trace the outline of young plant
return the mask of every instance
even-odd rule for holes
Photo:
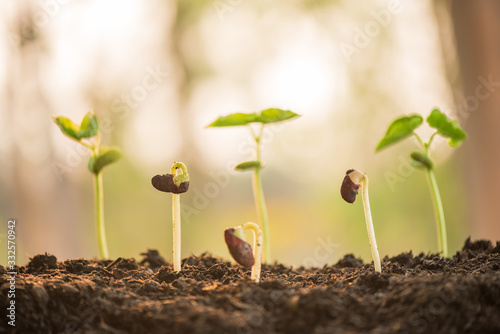
[[[273,108],[263,110],[259,113],[234,113],[226,116],[220,117],[212,123],[207,126],[210,127],[246,126],[248,126],[255,142],[256,150],[255,160],[240,163],[234,168],[240,171],[253,170],[253,190],[257,213],[259,217],[259,221],[263,229],[265,254],[265,262],[269,263],[271,258],[270,249],[270,236],[267,212],[262,187],[261,174],[261,170],[264,166],[261,160],[261,140],[265,125],[293,119],[300,116],[292,111]],[[251,124],[256,123],[260,125],[256,133]]]
[[[381,263],[377,245],[375,235],[372,219],[369,200],[368,189],[368,178],[366,174],[354,169],[349,169],[346,173],[341,186],[341,195],[344,200],[349,203],[353,203],[355,201],[360,185],[362,189],[362,195],[365,217],[371,251],[374,262],[375,271],[381,272]]]
[[[443,113],[437,109],[433,109],[426,120],[430,127],[436,130],[431,136],[428,142],[424,142],[418,134],[414,132],[423,122],[423,118],[419,115],[410,115],[399,118],[392,122],[383,138],[376,147],[377,152],[395,143],[412,135],[415,136],[423,151],[415,151],[410,154],[411,162],[417,168],[425,169],[430,190],[434,206],[437,224],[437,231],[439,243],[439,251],[444,257],[448,257],[448,252],[444,211],[434,172],[434,164],[429,155],[429,149],[434,137],[438,134],[449,139],[449,145],[452,147],[458,147],[467,136],[464,130],[458,125],[456,121],[451,120]]]
[[[94,188],[95,204],[96,226],[100,255],[103,260],[109,257],[105,231],[103,200],[103,188],[102,173],[104,167],[120,159],[122,154],[118,148],[114,147],[110,147],[100,146],[100,141],[99,122],[94,112],[89,112],[84,117],[79,126],[69,119],[63,116],[53,117],[54,122],[58,125],[63,134],[76,141],[80,144],[88,148],[91,152],[91,156],[88,163],[88,168],[94,176]]]
[[[247,223],[233,228],[226,229],[224,233],[225,240],[231,255],[237,263],[247,268],[252,268],[251,273],[251,279],[258,283],[259,283],[260,279],[262,256],[262,248],[263,236],[262,231],[258,225],[252,222]],[[246,242],[244,232],[246,229],[250,229],[253,233],[254,242],[253,251],[249,243]]]
[[[172,165],[170,174],[156,175],[151,180],[153,187],[160,191],[172,193],[172,205],[173,227],[173,261],[174,271],[179,272],[181,269],[181,233],[180,200],[180,194],[188,191],[189,187],[189,176],[186,165],[181,162],[176,162]]]

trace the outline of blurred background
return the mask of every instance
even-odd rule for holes
[[[450,255],[460,249],[467,237],[500,240],[500,114],[500,4],[493,0],[468,2],[383,0],[366,2],[306,0],[272,2],[231,0],[202,1],[128,0],[25,0],[1,2],[0,79],[0,243],[5,246],[8,218],[17,220],[17,263],[24,264],[34,255],[48,251],[59,259],[99,256],[95,230],[92,177],[86,166],[90,152],[64,136],[52,122],[51,116],[64,115],[79,123],[84,114],[93,109],[100,119],[104,145],[120,145],[125,157],[104,171],[104,204],[110,257],[137,257],[148,249],[157,249],[170,262],[172,244],[171,195],[154,190],[150,182],[152,175],[168,173],[174,160],[185,161],[191,176],[190,192],[182,195],[182,257],[207,252],[230,259],[223,237],[223,229],[257,219],[251,187],[251,173],[234,172],[235,164],[254,158],[252,141],[247,128],[204,128],[219,116],[235,112],[252,112],[271,107],[290,109],[303,117],[265,130],[263,141],[263,180],[271,227],[272,258],[287,265],[321,266],[334,263],[347,252],[371,261],[361,200],[351,205],[342,201],[338,191],[346,170],[354,167],[369,174],[372,212],[381,257],[411,250],[416,254],[438,251],[434,212],[424,173],[410,167],[408,154],[419,147],[413,137],[375,155],[374,150],[393,118],[416,112],[426,117],[435,106],[464,126],[470,136],[459,149],[451,149],[441,137],[431,147],[447,221]],[[432,131],[424,125],[418,131],[426,140]],[[7,264],[7,251],[0,251],[0,263]]]

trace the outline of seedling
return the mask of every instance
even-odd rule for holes
[[[452,147],[458,147],[467,136],[464,130],[458,125],[456,121],[451,120],[443,113],[437,109],[433,109],[426,120],[429,126],[436,130],[431,136],[428,142],[424,142],[418,134],[414,132],[423,122],[423,118],[419,115],[410,115],[399,118],[392,122],[385,135],[376,148],[377,152],[413,134],[424,151],[415,151],[410,154],[411,162],[417,168],[425,169],[430,190],[433,201],[436,216],[439,251],[444,257],[448,256],[447,238],[446,233],[445,218],[441,199],[434,172],[434,164],[429,155],[429,149],[433,139],[438,134],[449,139],[449,145]]]
[[[341,195],[344,200],[349,203],[353,203],[355,201],[360,185],[362,189],[362,195],[365,217],[371,251],[374,262],[375,271],[381,272],[381,263],[376,241],[370,207],[368,191],[368,178],[366,174],[360,171],[353,169],[348,169],[341,186]]]
[[[263,236],[262,231],[258,225],[252,222],[247,223],[233,228],[226,229],[224,233],[225,240],[231,255],[237,263],[247,268],[252,268],[251,273],[251,279],[258,283],[259,283],[260,279],[262,256],[262,246]],[[252,253],[252,247],[245,241],[244,230],[250,229],[253,233],[254,244]]]
[[[270,236],[267,212],[262,187],[261,174],[261,170],[264,166],[261,160],[261,140],[265,125],[293,119],[300,116],[292,111],[273,108],[263,110],[259,113],[234,113],[226,116],[220,117],[208,126],[209,127],[248,126],[255,142],[256,150],[255,160],[244,162],[237,165],[235,169],[240,171],[253,170],[253,190],[257,213],[259,217],[259,221],[263,229],[265,254],[265,262],[269,263],[271,258],[270,247]],[[251,124],[256,123],[260,124],[257,133]]]
[[[88,168],[94,176],[94,188],[95,204],[96,226],[100,255],[102,259],[110,258],[107,245],[105,230],[103,202],[103,188],[102,173],[104,167],[120,159],[122,155],[120,150],[115,147],[110,147],[100,146],[100,141],[99,122],[94,112],[89,112],[84,117],[79,126],[69,119],[63,116],[53,117],[54,122],[58,125],[62,133],[86,147],[91,151],[91,156],[88,163]]]
[[[176,162],[172,165],[170,174],[156,175],[151,180],[153,187],[160,191],[172,193],[172,205],[173,227],[173,261],[174,271],[181,271],[181,233],[180,200],[180,194],[188,191],[189,185],[189,176],[186,165],[181,162]]]

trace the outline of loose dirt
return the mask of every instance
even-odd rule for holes
[[[261,283],[257,284],[249,280],[250,271],[230,262],[204,254],[184,259],[181,273],[174,272],[171,263],[166,263],[157,251],[148,251],[139,263],[134,258],[105,261],[81,259],[58,262],[55,257],[47,254],[35,256],[26,266],[16,268],[18,273],[15,277],[16,327],[9,326],[5,315],[0,322],[0,332],[27,333],[306,333],[500,333],[500,241],[495,246],[484,240],[472,242],[468,238],[462,250],[448,260],[433,254],[414,255],[410,252],[382,260],[383,274],[375,273],[372,264],[366,264],[352,255],[346,255],[337,264],[316,268],[291,268],[280,264],[263,265]],[[9,304],[10,274],[0,265],[0,303],[4,315]]]

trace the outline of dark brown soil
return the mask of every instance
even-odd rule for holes
[[[462,250],[449,260],[432,255],[405,253],[383,260],[383,274],[374,273],[372,265],[363,263],[351,255],[347,255],[335,265],[315,269],[301,268],[294,269],[278,264],[263,267],[261,283],[255,284],[249,280],[249,271],[227,261],[204,254],[184,259],[182,272],[174,273],[170,263],[163,265],[163,259],[156,252],[148,252],[142,264],[131,258],[113,262],[80,259],[57,262],[53,255],[37,255],[25,266],[17,268],[15,297],[16,305],[16,327],[9,326],[4,315],[0,323],[0,332],[27,333],[315,333],[500,333],[500,242],[494,248],[489,241],[471,242],[467,240]],[[10,287],[5,268],[0,266],[0,304],[5,313],[9,300],[7,294]]]

